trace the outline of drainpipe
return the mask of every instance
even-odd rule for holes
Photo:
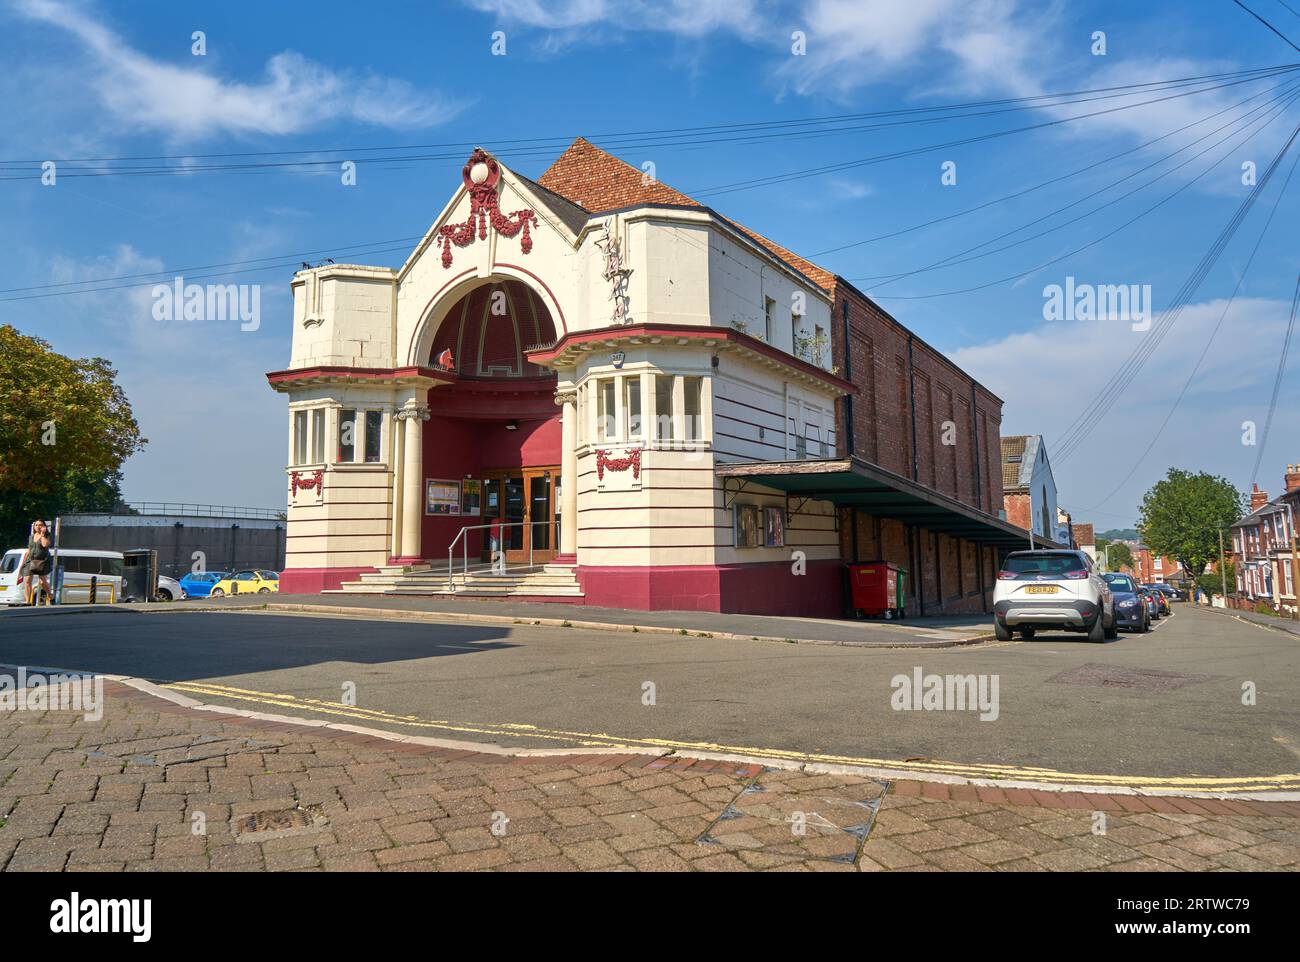
[[[789,388],[789,381],[783,381],[783,422],[784,444],[784,456],[786,460],[790,460],[792,456],[791,447],[791,435],[789,423],[789,409],[790,405]]]
[[[972,432],[973,442],[973,462],[975,470],[975,483],[976,503],[979,508],[983,508],[982,493],[982,477],[977,408],[977,395],[975,383],[972,379],[970,392],[971,398]]]
[[[851,343],[850,336],[849,304],[847,297],[842,301],[842,315],[844,338],[844,376],[847,381],[852,381]],[[856,453],[856,449],[854,433],[853,398],[852,394],[846,394],[844,398],[845,428],[844,434],[848,453],[851,459]]]
[[[912,470],[912,481],[919,482],[919,467],[917,438],[914,359],[913,354],[913,336],[909,331],[907,344],[908,360],[909,390],[911,426]]]
[[[853,394],[846,394],[843,399],[845,422],[844,437],[848,455],[850,459],[856,456],[854,425]],[[852,382],[852,369],[849,306],[847,296],[842,302],[842,316],[844,343],[844,374],[845,380]],[[858,538],[858,527],[859,509],[856,505],[850,508],[850,522],[852,526],[852,554],[855,563],[860,561]]]
[[[913,546],[913,569],[915,573],[912,577],[918,603],[918,614],[924,617],[925,596],[923,570],[924,560],[924,546],[920,527],[912,526],[910,534],[910,542]]]

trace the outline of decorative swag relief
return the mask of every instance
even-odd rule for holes
[[[522,253],[526,255],[532,250],[530,227],[539,224],[534,210],[524,209],[506,215],[501,212],[496,188],[500,178],[500,169],[497,161],[480,148],[476,148],[463,168],[462,177],[471,197],[471,210],[467,221],[462,224],[448,224],[439,229],[439,238],[442,244],[442,266],[449,269],[453,259],[450,245],[465,247],[474,241],[476,230],[479,240],[486,240],[489,219],[494,230],[503,237],[512,238],[522,232],[520,245]]]
[[[596,464],[598,480],[603,482],[606,471],[615,472],[622,472],[631,469],[633,479],[639,480],[641,468],[641,460],[642,448],[629,448],[625,450],[626,456],[622,458],[612,458],[609,451],[605,449],[596,449]]]

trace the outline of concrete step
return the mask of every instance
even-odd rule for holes
[[[546,564],[541,566],[509,568],[501,574],[488,565],[475,565],[464,571],[453,570],[450,581],[446,570],[433,566],[424,566],[417,570],[388,566],[377,571],[361,573],[356,580],[344,582],[339,589],[326,592],[332,594],[378,594],[402,596],[509,597],[516,596],[580,598],[584,595],[577,580],[575,566]]]

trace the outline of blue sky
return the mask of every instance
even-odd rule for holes
[[[974,208],[1128,150],[1119,160],[939,225],[810,259],[855,281],[922,337],[957,360],[1005,400],[1003,434],[1043,433],[1053,455],[1070,424],[1148,333],[1121,321],[1044,320],[1044,287],[1058,283],[1149,284],[1157,315],[1171,300],[1243,198],[1242,163],[1265,165],[1300,121],[1300,105],[1274,102],[1300,74],[1260,79],[1035,131],[718,195],[710,188],[916,148],[1146,99],[1158,94],[951,121],[750,142],[720,142],[716,132],[675,145],[612,136],[630,132],[821,117],[1086,90],[1298,63],[1300,55],[1229,0],[1142,3],[969,0],[624,3],[470,0],[462,4],[316,2],[307,15],[294,5],[0,0],[0,94],[7,114],[0,136],[1,181],[0,230],[9,241],[0,277],[0,318],[72,355],[103,354],[116,364],[150,446],[125,466],[127,498],[275,507],[282,503],[286,405],[263,376],[288,364],[290,265],[229,276],[262,287],[262,326],[242,332],[237,322],[161,323],[152,319],[149,286],[41,298],[48,285],[283,256],[286,263],[423,234],[456,186],[467,145],[481,144],[533,178],[572,136],[584,135],[637,166],[653,161],[659,178],[806,256]],[[1098,427],[1054,468],[1063,504],[1101,529],[1130,524],[1143,492],[1172,465],[1215,472],[1248,489],[1258,448],[1242,444],[1244,420],[1263,427],[1300,260],[1300,174],[1282,199],[1271,229],[1215,339],[1208,341],[1290,166],[1292,154],[1191,302]],[[337,172],[288,167],[164,176],[66,177],[50,188],[37,181],[39,160],[291,151],[449,144],[410,152],[455,157],[360,167],[357,186],[342,188]],[[1260,471],[1260,485],[1276,495],[1284,464],[1300,461],[1300,389],[1293,373],[1285,380]],[[1078,201],[1064,213],[988,246],[1007,250],[874,288],[883,275],[918,270]],[[1248,0],[1248,5],[1300,44],[1300,2]],[[1160,440],[1122,485],[1204,352],[1206,358]],[[397,266],[405,249],[345,258]],[[1038,238],[1031,236],[1113,200],[1110,205]],[[262,160],[347,157],[347,153],[267,156]],[[942,162],[956,163],[956,185],[941,184]],[[193,31],[205,32],[206,56],[191,54]],[[492,55],[493,31],[505,32],[506,55]],[[1106,55],[1093,55],[1094,31],[1105,32]],[[806,35],[804,55],[792,53],[793,31]]]

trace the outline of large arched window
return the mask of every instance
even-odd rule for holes
[[[434,367],[445,350],[450,350],[455,371],[463,378],[534,378],[550,375],[550,371],[527,362],[525,355],[528,350],[552,345],[555,341],[555,329],[549,313],[539,297],[527,285],[515,280],[500,280],[479,286],[462,297],[447,313],[435,337],[428,361]]]

